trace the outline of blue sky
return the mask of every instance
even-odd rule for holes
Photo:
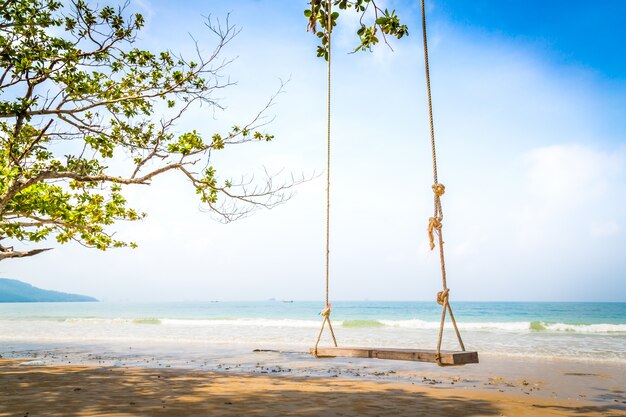
[[[626,61],[619,41],[626,38],[626,5],[615,0],[595,4],[579,1],[540,2],[428,0],[430,61],[441,181],[448,187],[444,198],[446,250],[453,300],[564,300],[625,301],[626,297]],[[418,2],[386,1],[409,25],[410,37],[393,42],[394,52],[383,46],[370,53],[347,55],[355,43],[356,18],[345,15],[335,35],[334,64],[331,298],[338,299],[431,300],[440,288],[437,256],[429,252],[425,229],[432,210],[431,171]],[[137,240],[141,248],[102,253],[68,245],[28,260],[1,263],[0,275],[21,279],[42,287],[89,294],[105,300],[323,299],[324,257],[324,176],[299,188],[296,196],[287,204],[226,226],[215,222],[199,210],[194,193],[177,177],[162,178],[149,187],[130,191],[130,202],[151,215],[141,223],[119,225],[119,235]],[[239,83],[222,93],[226,110],[212,115],[204,109],[193,110],[179,128],[210,134],[250,118],[279,87],[279,78],[291,80],[270,113],[277,118],[269,128],[276,136],[275,142],[239,147],[214,155],[214,163],[223,177],[258,172],[263,165],[270,170],[309,174],[323,171],[325,164],[325,64],[314,56],[315,38],[305,32],[304,1],[192,1],[180,3],[144,0],[131,3],[147,16],[147,25],[139,40],[141,46],[191,52],[190,32],[208,53],[213,41],[203,26],[201,15],[223,17],[231,11],[231,21],[244,29],[225,52],[225,57],[239,57],[225,72]]]
[[[521,2],[517,1],[502,1],[480,0],[472,1],[452,0],[436,2],[439,10],[431,17],[446,20],[451,24],[460,26],[490,36],[497,35],[527,43],[543,51],[557,62],[571,65],[584,66],[597,71],[607,78],[622,80],[626,77],[626,58],[619,51],[622,47],[622,41],[626,36],[626,14],[624,2],[617,0],[605,0],[593,3],[578,0],[568,1],[549,1],[533,0]]]

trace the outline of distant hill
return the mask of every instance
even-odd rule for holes
[[[94,302],[99,300],[92,297],[80,295],[40,289],[22,281],[4,278],[0,278],[0,303],[19,302]]]

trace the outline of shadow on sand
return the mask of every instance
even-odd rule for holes
[[[333,380],[331,385],[324,379],[296,377],[274,377],[158,369],[21,367],[13,363],[0,364],[0,416],[54,417],[101,416],[361,416],[502,416],[502,409],[497,402],[446,395],[438,398],[428,393],[401,389],[383,384],[372,384],[365,386],[358,380]],[[623,409],[607,407],[571,407],[544,405],[537,406],[537,415],[623,415]]]

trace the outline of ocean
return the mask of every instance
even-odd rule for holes
[[[19,356],[19,352],[58,349],[82,351],[126,351],[158,353],[166,356],[187,355],[191,352],[198,358],[204,353],[218,356],[222,352],[250,352],[253,348],[306,353],[316,339],[321,323],[321,302],[266,301],[260,302],[119,303],[16,303],[0,304],[0,356]],[[532,302],[453,302],[453,308],[467,349],[492,356],[602,362],[626,364],[626,303]],[[402,302],[361,301],[357,302],[333,302],[332,322],[340,346],[363,346],[434,349],[436,344],[441,307],[433,302]],[[458,346],[451,325],[447,322],[443,349],[456,350]],[[329,345],[330,341],[327,334],[321,343]]]

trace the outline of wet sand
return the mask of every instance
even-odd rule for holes
[[[545,396],[545,381],[515,380],[493,374],[486,384],[477,385],[470,380],[463,382],[459,378],[455,387],[453,378],[445,383],[427,376],[417,380],[387,378],[376,380],[355,376],[333,377],[303,376],[277,372],[265,367],[259,372],[219,372],[200,370],[48,364],[42,365],[19,365],[28,359],[0,359],[0,416],[65,416],[286,416],[626,416],[625,388],[612,385],[622,381],[614,377],[606,384],[607,401],[591,401],[583,397],[564,399]],[[571,372],[564,372],[549,384],[580,381],[581,386],[599,381],[592,374],[582,375],[573,367]]]

